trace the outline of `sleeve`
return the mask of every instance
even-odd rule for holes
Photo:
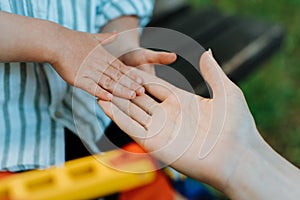
[[[139,23],[140,27],[143,27],[147,25],[151,18],[153,9],[154,7],[154,0],[100,0],[98,7],[97,6],[96,26],[100,28],[102,27],[108,22],[121,16],[136,15],[139,19]]]

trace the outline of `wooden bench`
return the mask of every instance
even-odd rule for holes
[[[154,15],[149,27],[162,27],[178,31],[187,35],[194,39],[206,49],[211,48],[215,57],[229,77],[236,83],[242,79],[258,66],[271,55],[280,48],[284,38],[284,32],[283,28],[276,24],[269,23],[262,20],[252,19],[244,17],[227,15],[215,9],[210,8],[199,11],[194,10],[184,3],[174,8],[159,14]],[[194,91],[198,94],[207,96],[208,92],[203,80],[193,66],[180,57],[171,67],[176,69],[177,73],[182,74],[188,81]],[[172,83],[187,90],[192,91],[177,74],[159,67],[157,67],[158,75]],[[192,52],[188,45],[182,45],[182,51]]]

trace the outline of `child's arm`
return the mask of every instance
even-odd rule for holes
[[[60,28],[57,24],[42,20],[35,19],[12,14],[0,11],[0,25],[1,29],[0,40],[0,62],[26,62],[30,61],[39,62],[48,62],[52,60],[55,53],[54,49],[57,44],[53,42],[57,37],[57,34]]]
[[[154,74],[154,69],[153,64],[170,64],[176,60],[176,55],[163,52],[156,52],[144,49],[140,47],[139,37],[142,30],[138,28],[142,28],[149,22],[154,6],[154,1],[152,0],[135,1],[123,0],[116,0],[114,1],[109,1],[103,6],[103,10],[99,16],[104,15],[108,21],[104,23],[100,16],[97,25],[104,28],[101,28],[101,32],[110,32],[114,30],[118,31],[120,33],[117,41],[112,44],[105,47],[105,48],[127,65],[133,66],[143,70],[149,73]]]
[[[96,34],[92,34],[75,31],[65,28],[57,24],[48,21],[25,17],[0,11],[0,25],[1,29],[0,40],[0,62],[49,62],[62,78],[70,84],[80,88],[101,99],[109,101],[112,97],[111,93],[117,96],[128,98],[134,98],[137,94],[141,94],[145,91],[138,83],[142,82],[140,78],[127,66],[114,57],[103,48],[101,44],[109,43],[116,38],[117,33]]]
[[[140,36],[139,31],[142,29],[139,29],[139,20],[137,16],[122,16],[107,23],[101,30],[103,33],[108,32],[115,31],[119,32],[119,37],[112,43],[106,46],[105,48],[114,55],[127,65],[138,67],[143,70],[148,72],[154,74],[154,68],[153,64],[163,64],[168,65],[176,60],[176,56],[174,53],[158,52],[153,51],[141,48],[140,45]]]

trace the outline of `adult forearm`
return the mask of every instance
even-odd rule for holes
[[[257,146],[256,146],[248,150],[241,160],[229,182],[227,190],[224,192],[232,199],[298,199],[300,196],[299,185],[300,187],[300,171],[274,151],[267,143],[262,140]]]
[[[0,62],[51,62],[52,57],[55,52],[55,48],[56,43],[54,41],[58,36],[58,29],[63,28],[57,24],[48,21],[31,18],[8,13],[0,11],[0,25],[1,29],[0,40]]]

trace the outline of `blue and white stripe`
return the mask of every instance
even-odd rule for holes
[[[98,150],[95,143],[102,135],[110,121],[96,104],[95,99],[83,91],[72,87],[62,80],[49,64],[27,63],[0,63],[0,170],[16,171],[48,167],[54,165],[61,165],[64,161],[64,128],[68,128],[78,133],[89,146],[91,150],[96,151]],[[70,29],[94,33],[98,32],[108,21],[124,15],[137,15],[140,19],[140,25],[143,26],[148,22],[153,8],[153,0],[19,0],[0,0],[0,10],[16,14],[48,20],[58,23]]]

